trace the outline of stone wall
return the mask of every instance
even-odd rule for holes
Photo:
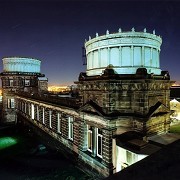
[[[103,79],[99,81],[95,80],[96,81],[83,81],[79,82],[80,95],[81,95],[84,104],[91,100],[97,103],[103,110],[107,115],[114,112],[127,113],[135,113],[145,115],[148,113],[150,108],[155,105],[158,101],[163,103],[169,109],[169,101],[170,103],[169,94],[171,83],[167,80],[110,80],[103,80]]]

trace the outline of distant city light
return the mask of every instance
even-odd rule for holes
[[[70,90],[70,87],[68,86],[48,86],[48,91],[53,92],[65,92]]]

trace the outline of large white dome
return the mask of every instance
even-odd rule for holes
[[[90,38],[85,44],[87,60],[87,68],[86,72],[88,76],[101,75],[108,66],[111,66],[117,74],[135,74],[138,68],[146,68],[148,73],[153,73],[158,75],[161,74],[160,64],[159,61],[160,47],[162,43],[162,40],[160,36],[155,35],[155,30],[152,34],[146,32],[146,28],[143,32],[135,32],[134,28],[132,28],[132,31],[126,32],[122,32],[120,29],[118,33],[109,34],[108,30],[106,35],[99,36],[96,32],[96,37],[92,39]]]

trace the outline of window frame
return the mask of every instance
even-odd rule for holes
[[[68,134],[68,138],[73,141],[74,129],[73,122],[74,124],[74,118],[71,116],[69,116],[68,119],[68,130],[69,128]]]
[[[61,115],[58,111],[57,116],[57,131],[60,135],[61,133]]]
[[[34,104],[31,104],[31,119],[34,120],[35,118],[35,111]]]
[[[97,138],[96,136],[97,140],[96,139],[97,143],[97,152],[96,153],[98,157],[102,158],[102,146],[103,140],[102,142],[103,138],[103,135],[98,132],[98,130],[100,130],[98,127],[97,130]],[[99,152],[99,144],[98,140],[99,136],[101,141],[100,147],[101,145],[100,150],[101,148],[101,153],[99,154],[98,150]],[[102,131],[103,130],[101,130],[101,131]]]
[[[25,79],[24,84],[24,86],[28,86],[26,87],[30,86],[30,80],[29,79]]]
[[[36,117],[39,122],[39,106],[37,104],[36,109],[37,113],[37,117]]]
[[[93,127],[89,125],[87,125],[87,150],[92,153],[93,149],[93,130],[91,128]],[[90,144],[91,150],[89,147],[89,136],[90,134],[90,138],[91,140]]]
[[[9,79],[9,86],[12,87],[14,86],[14,80],[13,79]]]
[[[49,126],[52,130],[52,110],[49,110]]]
[[[14,109],[15,107],[15,99],[13,98],[7,98],[7,108],[10,109]]]
[[[24,109],[25,107],[24,111],[25,115],[27,111],[26,107],[27,109],[27,105],[25,101],[24,105]]]
[[[45,124],[45,109],[46,108],[42,107],[42,123]]]

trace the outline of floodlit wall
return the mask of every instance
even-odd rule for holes
[[[173,112],[170,117],[175,123],[175,121],[176,119],[178,123],[180,119],[180,102],[175,99],[174,99],[170,101],[170,108],[172,112],[173,110]]]
[[[114,69],[117,74],[135,74],[137,69],[142,67],[146,68],[148,73],[153,73],[158,75],[162,73],[161,72],[159,60],[160,48],[162,41],[161,37],[155,35],[155,31],[151,34],[146,32],[146,29],[144,29],[144,32],[136,32],[132,27],[132,31],[128,32],[122,32],[120,29],[118,33],[109,34],[107,30],[106,35],[100,36],[96,33],[96,37],[92,39],[89,36],[89,40],[85,44],[87,60],[87,70],[86,72],[88,76],[101,75],[106,68],[106,67],[110,66]]]
[[[145,159],[143,158],[147,157],[147,155],[139,154],[134,153],[123,148],[118,146],[116,146],[116,166],[115,164],[116,168],[116,172],[118,172],[127,167],[141,160],[141,159]]]

